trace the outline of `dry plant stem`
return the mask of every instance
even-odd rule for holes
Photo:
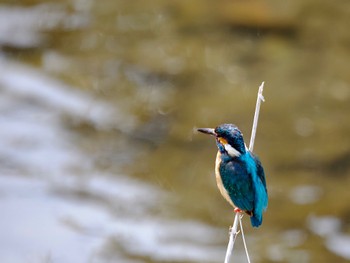
[[[236,213],[233,225],[231,229],[229,235],[230,233],[229,241],[225,258],[225,263],[229,263],[230,258],[233,250],[234,243],[238,234],[239,233],[237,229],[238,229],[238,222],[240,217],[240,213]]]
[[[243,216],[242,214],[239,218],[240,227],[242,235],[243,245],[244,243],[245,252],[247,257],[248,263],[251,263],[249,255],[248,250],[245,239],[245,237],[243,229],[242,220]]]
[[[246,244],[243,230],[243,226],[241,220],[243,216],[239,213],[236,213],[233,225],[230,231],[230,236],[228,245],[225,258],[225,263],[229,263],[230,258],[233,250],[234,244],[234,243],[239,232],[238,227],[238,223],[239,223],[242,234],[243,241],[247,258],[249,263],[250,263],[250,260]],[[261,101],[265,101],[263,95],[264,82],[262,82],[262,83],[259,87],[254,117],[253,125],[252,130],[249,147],[249,151],[253,151],[255,138],[256,134],[260,109]]]
[[[258,122],[259,115],[260,109],[261,101],[265,101],[263,95],[262,96],[264,86],[264,82],[262,82],[262,83],[259,87],[257,99],[255,111],[252,130],[250,141],[249,149],[252,153],[254,146],[254,144],[256,133]]]

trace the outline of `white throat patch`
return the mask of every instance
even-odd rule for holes
[[[241,155],[239,151],[238,151],[233,147],[229,144],[227,143],[225,143],[224,146],[225,149],[228,154],[232,157],[239,157]]]

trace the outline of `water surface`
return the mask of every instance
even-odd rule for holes
[[[1,262],[222,262],[227,244],[227,230],[233,219],[232,209],[222,198],[216,188],[213,170],[216,148],[212,140],[193,133],[193,127],[213,127],[224,122],[232,122],[241,127],[248,145],[258,85],[265,80],[265,102],[262,106],[255,150],[264,164],[269,189],[270,203],[261,228],[253,229],[245,219],[245,232],[253,262],[345,262],[350,260],[349,205],[349,123],[348,119],[350,92],[348,72],[350,50],[348,29],[350,6],[346,3],[329,3],[325,1],[297,1],[282,3],[252,1],[248,3],[222,1],[218,3],[178,1],[170,4],[155,0],[144,3],[127,3],[123,1],[63,1],[54,4],[43,1],[20,1],[0,4],[0,206],[3,215],[0,221]],[[245,262],[242,241],[238,240],[234,256],[237,261]]]

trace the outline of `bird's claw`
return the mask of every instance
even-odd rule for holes
[[[237,213],[243,213],[243,212],[240,208],[236,207],[235,209],[234,207],[234,212]]]

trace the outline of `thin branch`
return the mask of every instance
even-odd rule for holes
[[[264,82],[262,82],[262,83],[259,87],[257,99],[255,111],[253,124],[251,136],[250,141],[249,149],[251,152],[253,151],[255,139],[258,122],[261,101],[265,101],[263,95],[262,96],[264,86]]]
[[[241,220],[243,216],[241,213],[236,213],[233,225],[230,231],[230,236],[228,245],[225,258],[225,263],[229,263],[229,262],[233,249],[236,238],[239,232],[238,227],[238,222],[242,233],[242,237],[248,262],[249,263],[250,263],[250,260],[247,247],[245,240],[243,229],[243,226]],[[251,137],[249,147],[249,151],[253,152],[255,138],[256,134],[260,109],[261,101],[265,101],[262,93],[263,93],[264,82],[262,82],[262,83],[259,87],[255,111],[253,124]]]
[[[231,229],[230,230],[230,236],[229,241],[225,258],[225,263],[229,263],[229,262],[235,241],[238,234],[239,233],[238,228],[238,223],[240,215],[240,213],[236,213],[233,225]]]
[[[241,215],[239,219],[240,227],[242,235],[243,245],[244,243],[245,252],[247,257],[248,263],[251,263],[249,255],[247,246],[246,244],[244,232],[242,223],[242,219],[243,215]]]

